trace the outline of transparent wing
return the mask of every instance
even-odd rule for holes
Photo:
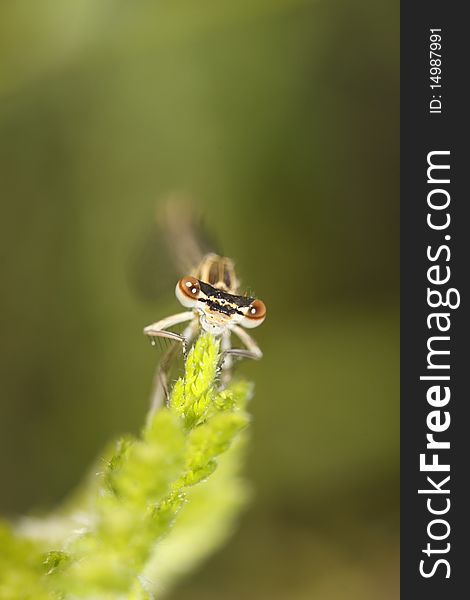
[[[172,293],[176,282],[183,275],[192,272],[206,253],[219,251],[219,245],[215,237],[205,225],[202,212],[190,198],[180,193],[174,193],[157,204],[154,222],[147,226],[139,238],[130,261],[129,276],[131,286],[140,297],[147,300],[155,300]]]

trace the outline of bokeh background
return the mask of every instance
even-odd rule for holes
[[[138,432],[146,411],[151,378],[158,354],[141,335],[142,326],[179,309],[160,260],[146,265],[149,282],[158,281],[159,294],[147,293],[137,263],[153,226],[156,208],[175,188],[190,194],[225,253],[235,258],[242,282],[266,301],[270,315],[255,335],[265,354],[262,362],[241,364],[239,370],[256,381],[253,433],[247,468],[254,498],[228,545],[172,592],[171,599],[372,600],[398,598],[398,3],[393,0],[260,0],[218,1],[82,0],[78,2],[21,0],[0,3],[0,395],[0,511],[11,517],[32,509],[52,507],[68,493],[109,439],[124,431]]]

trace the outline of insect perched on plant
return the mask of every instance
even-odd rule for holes
[[[170,369],[174,359],[181,348],[185,358],[188,345],[204,330],[221,339],[221,356],[219,366],[222,386],[230,380],[233,357],[260,359],[263,354],[254,339],[245,330],[261,325],[266,316],[266,307],[262,301],[251,296],[239,294],[239,285],[232,260],[211,252],[203,254],[200,228],[195,227],[195,216],[189,205],[173,199],[164,206],[165,210],[158,220],[165,225],[160,229],[166,233],[166,244],[180,265],[188,265],[198,260],[197,267],[187,269],[190,274],[180,279],[176,285],[176,296],[183,306],[189,310],[172,315],[145,327],[144,332],[155,344],[155,338],[167,338],[176,342],[163,357],[158,368],[152,398],[152,405],[155,410],[165,398],[169,398],[168,381]],[[169,329],[183,323],[188,323],[182,333],[177,333]],[[232,347],[232,334],[242,342],[243,348]]]
[[[235,274],[233,260],[211,253],[205,255],[193,273],[180,279],[176,286],[176,295],[181,304],[190,310],[167,317],[144,328],[144,334],[152,338],[161,337],[172,339],[182,344],[183,356],[186,352],[187,344],[197,336],[201,330],[208,332],[221,337],[221,347],[222,351],[220,365],[222,385],[229,381],[233,357],[245,357],[259,360],[262,356],[262,352],[253,338],[244,329],[253,328],[261,324],[266,316],[266,307],[262,301],[253,297],[238,294],[239,284]],[[157,375],[156,387],[152,404],[156,408],[162,401],[163,393],[168,400],[168,370],[175,352],[173,347],[162,360]],[[179,334],[169,330],[172,326],[189,322],[183,333]],[[232,333],[238,337],[245,348],[233,348],[231,344]]]

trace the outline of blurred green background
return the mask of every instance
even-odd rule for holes
[[[8,516],[55,505],[72,488],[107,441],[122,432],[138,430],[143,421],[157,353],[142,336],[142,326],[178,310],[173,280],[157,299],[141,293],[134,276],[136,258],[152,226],[156,207],[174,188],[193,196],[226,254],[235,258],[240,278],[268,304],[268,320],[254,334],[265,354],[262,362],[240,364],[240,371],[256,381],[253,434],[246,472],[254,491],[253,501],[229,544],[171,594],[170,599],[372,600],[398,598],[398,3],[392,0],[349,2],[345,0],[156,1],[82,0],[78,2],[20,0],[0,3],[0,281],[0,510]],[[167,283],[155,265],[147,275]]]

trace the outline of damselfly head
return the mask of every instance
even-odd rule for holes
[[[240,325],[246,328],[252,328],[258,326],[264,321],[266,314],[266,307],[261,300],[251,297],[230,293],[223,287],[216,287],[193,276],[184,276],[176,285],[176,296],[183,306],[194,309],[198,313],[201,326],[204,330],[219,335],[235,325]]]

